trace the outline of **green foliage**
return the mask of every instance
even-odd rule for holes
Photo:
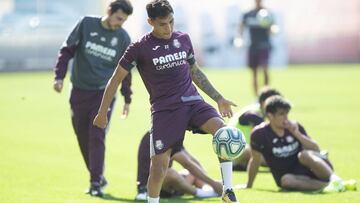
[[[55,93],[52,89],[53,74],[47,72],[37,73],[0,73],[1,98],[0,103],[0,202],[62,202],[105,202],[101,199],[92,198],[82,193],[88,186],[88,176],[71,126],[68,99],[69,93],[67,84],[62,94]],[[360,95],[360,65],[309,65],[305,66],[295,66],[282,70],[271,70],[271,83],[273,87],[278,88],[294,105],[289,117],[302,123],[310,136],[318,142],[322,148],[327,150],[338,174],[345,179],[353,178],[360,181],[359,169],[360,165],[359,147],[360,139]],[[137,148],[142,136],[150,126],[150,119],[148,96],[138,74],[134,73],[133,89],[134,93],[129,119],[120,120],[123,99],[119,97],[116,110],[113,115],[107,139],[106,158],[106,176],[110,184],[106,190],[106,199],[121,202],[132,202],[136,192]],[[253,189],[236,191],[238,199],[242,202],[360,202],[359,192],[347,192],[339,194],[318,194],[295,192],[279,192],[269,172],[258,173]],[[249,70],[205,70],[208,77],[223,95],[237,104],[235,111],[256,100],[252,92]],[[219,167],[211,145],[211,137],[207,135],[193,135],[187,132],[185,145],[192,154],[199,159],[211,176],[220,179]],[[219,198],[214,198],[201,200],[186,196],[180,199],[165,200],[161,202],[219,202]],[[246,183],[246,173],[235,172],[233,180],[234,184]]]

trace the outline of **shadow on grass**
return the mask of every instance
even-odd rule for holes
[[[209,198],[196,198],[189,196],[185,196],[181,197],[165,198],[161,198],[161,202],[182,203],[197,201],[205,200],[208,202],[219,202],[219,198],[221,197]],[[142,201],[126,198],[116,197],[110,194],[105,194],[103,198],[101,199],[108,201],[115,201],[131,203],[144,203],[147,201]]]
[[[308,195],[324,195],[328,193],[323,193],[320,191],[300,191],[292,190],[276,189],[278,190],[274,189],[275,190],[269,189],[263,189],[256,188],[252,189],[252,190],[264,192],[273,193],[300,193]]]

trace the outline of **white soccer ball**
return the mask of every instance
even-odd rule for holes
[[[256,16],[258,22],[260,27],[266,28],[270,28],[271,26],[274,22],[274,21],[273,17],[269,11],[265,9],[260,9],[262,10],[259,10]]]
[[[233,160],[241,155],[241,154],[244,150],[246,145],[246,141],[244,135],[238,128],[226,126],[219,129],[215,134],[212,142],[213,148],[218,157],[225,160]]]

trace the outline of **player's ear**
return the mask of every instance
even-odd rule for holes
[[[111,9],[110,5],[107,9],[107,15],[110,16],[112,15]]]
[[[149,25],[154,26],[154,24],[153,19],[149,18],[148,17],[147,21]]]

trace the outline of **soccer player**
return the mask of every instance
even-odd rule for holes
[[[233,170],[240,171],[245,171],[247,167],[249,160],[251,156],[251,152],[249,142],[250,144],[250,134],[253,128],[257,125],[261,123],[265,120],[264,105],[265,100],[270,97],[276,95],[280,95],[279,91],[273,88],[266,86],[261,89],[258,98],[258,103],[249,105],[245,107],[240,111],[234,114],[229,120],[228,125],[235,127],[239,129],[243,132],[246,139],[247,144],[245,149],[243,153],[237,158],[233,162]],[[265,160],[261,157],[261,165],[266,166]]]
[[[172,151],[170,163],[160,193],[160,197],[169,197],[188,194],[198,197],[215,197],[222,194],[222,184],[210,178],[197,160],[186,151],[184,147],[182,147]],[[147,196],[147,191],[146,187],[148,180],[150,165],[150,132],[147,132],[143,137],[138,148],[137,193],[136,200],[146,200]],[[174,160],[184,167],[184,170],[178,172],[171,167]]]
[[[116,67],[118,61],[130,43],[130,38],[128,34],[122,27],[123,23],[127,20],[128,16],[132,14],[133,8],[129,0],[115,0],[108,6],[107,15],[102,17],[88,16],[83,17],[74,28],[61,48],[55,68],[55,79],[53,85],[54,90],[59,93],[62,91],[63,83],[67,70],[69,60],[74,58],[71,74],[72,90],[71,88],[70,102],[72,114],[72,123],[79,145],[81,152],[90,175],[90,186],[88,193],[92,196],[103,196],[102,188],[106,186],[107,182],[103,175],[104,170],[105,140],[106,130],[92,125],[93,120],[101,103],[101,101],[107,81],[112,75]],[[127,116],[131,99],[131,75],[129,74],[124,80],[122,84],[121,92],[125,99],[123,111],[123,116]],[[106,114],[109,119],[112,111],[115,99],[113,99]]]
[[[153,0],[146,5],[148,17],[148,22],[153,28],[151,32],[146,34],[136,42],[130,45],[118,64],[114,74],[108,83],[98,114],[95,118],[94,125],[105,129],[107,122],[107,110],[119,84],[132,68],[136,66],[148,91],[152,108],[152,124],[150,140],[151,160],[150,173],[148,183],[148,202],[153,203],[159,202],[159,196],[163,181],[166,175],[172,151],[182,146],[185,131],[188,126],[197,126],[207,133],[214,135],[216,131],[225,125],[223,120],[213,107],[206,103],[195,88],[192,81],[211,98],[217,102],[221,116],[232,117],[231,105],[236,105],[223,97],[212,85],[196,63],[192,44],[187,34],[173,31],[174,20],[172,7],[167,0]],[[227,202],[237,202],[232,187],[232,162],[220,160],[221,171],[224,187],[223,200]]]
[[[265,102],[265,113],[270,122],[256,126],[251,135],[251,157],[248,168],[248,177],[247,188],[252,188],[260,163],[260,157],[263,156],[271,171],[276,183],[280,188],[289,190],[314,191],[324,189],[325,192],[341,192],[346,190],[346,188],[354,188],[355,182],[349,181],[343,181],[336,175],[330,162],[319,153],[319,147],[317,143],[308,136],[303,126],[299,123],[288,119],[288,114],[291,108],[290,104],[286,100],[280,96],[271,96]]]
[[[271,30],[276,26],[273,20],[269,11],[262,6],[262,0],[255,0],[256,7],[244,15],[240,24],[239,31],[241,39],[246,26],[248,27],[250,32],[250,45],[248,51],[248,65],[252,71],[253,83],[253,88],[256,96],[258,93],[259,84],[258,81],[258,71],[257,71],[259,67],[263,69],[264,81],[265,86],[269,84],[268,64],[269,56],[271,50],[270,37]],[[261,19],[265,18],[267,23],[264,23]]]

